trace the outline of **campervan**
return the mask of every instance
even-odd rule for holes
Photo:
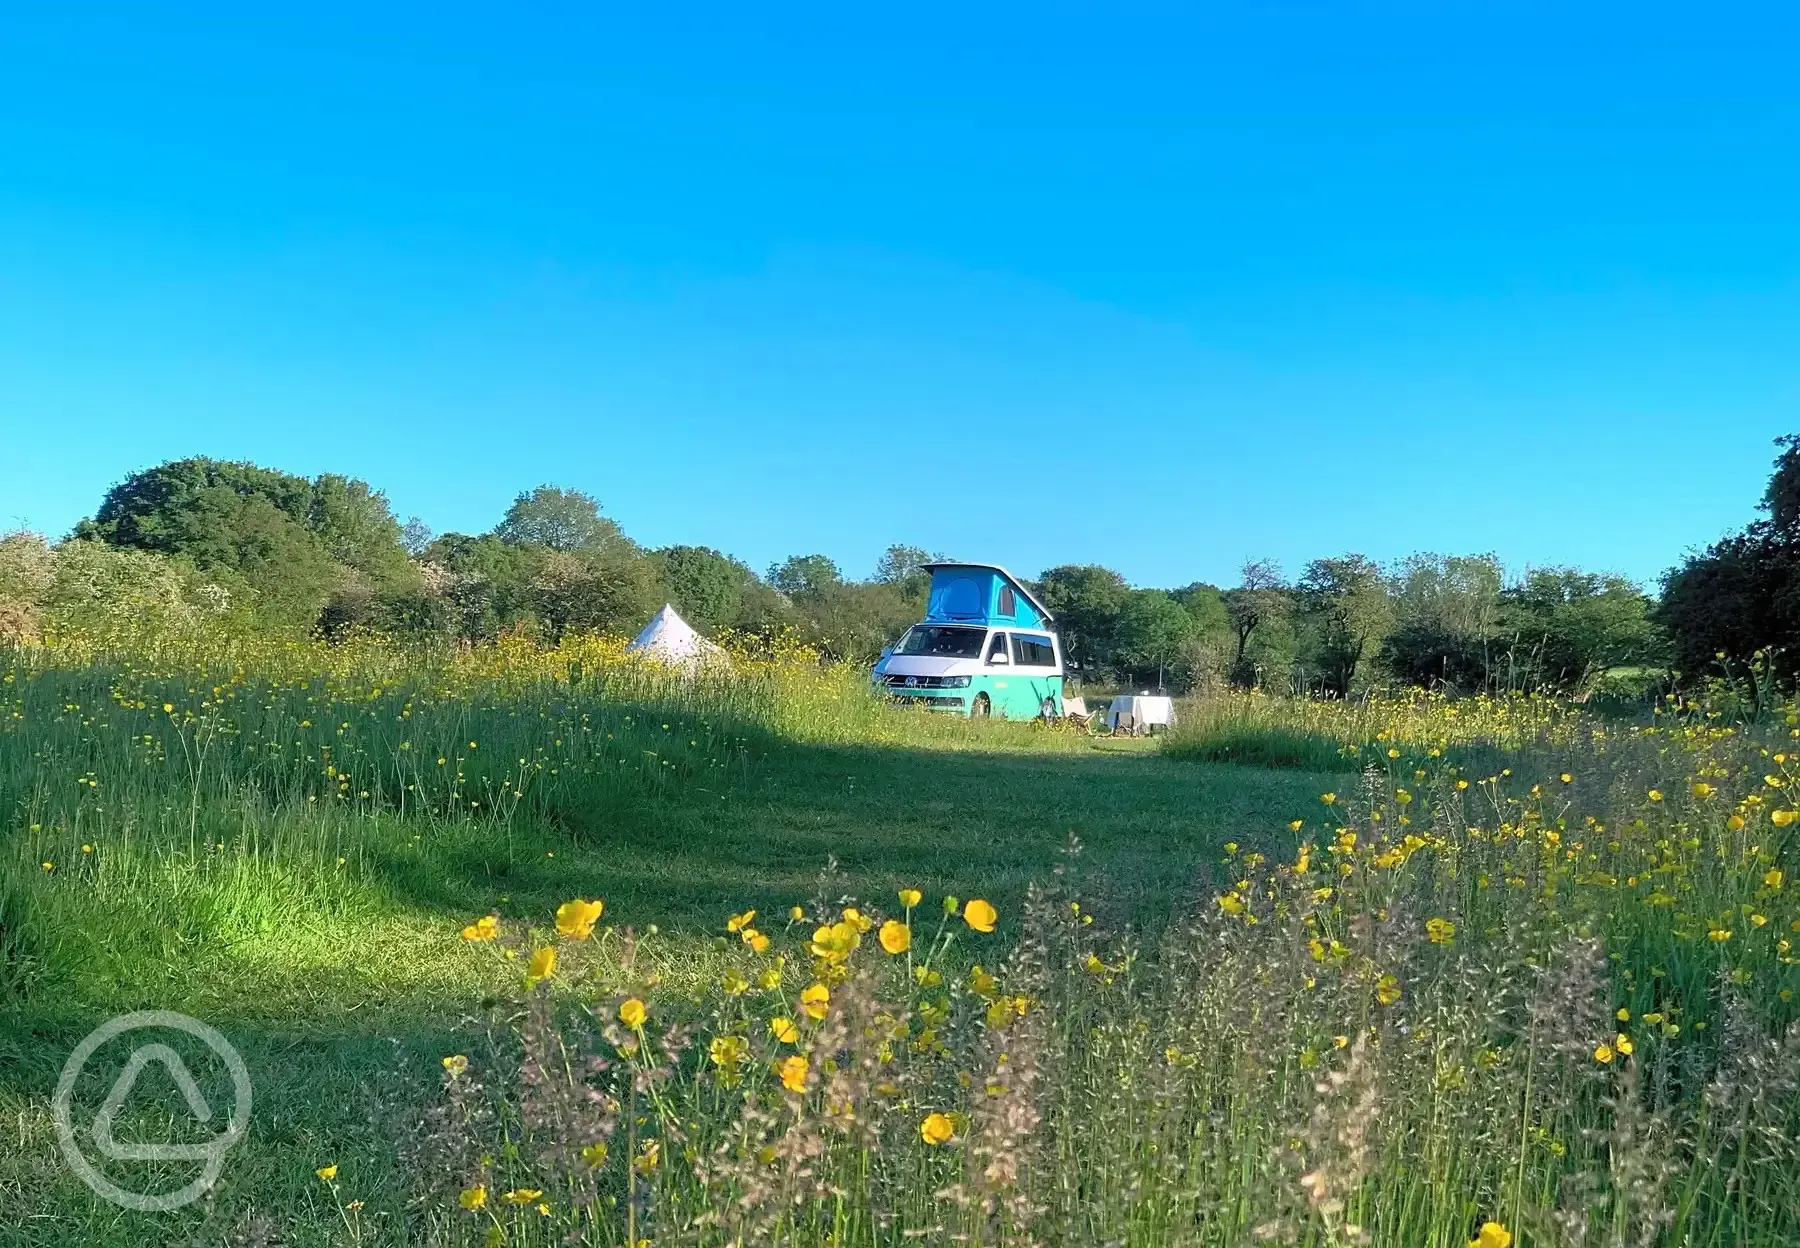
[[[1050,613],[1017,578],[998,565],[936,562],[925,566],[932,579],[925,619],[910,627],[874,668],[874,681],[899,703],[982,718],[989,717],[1055,719],[1062,714],[1064,673],[1062,652]]]

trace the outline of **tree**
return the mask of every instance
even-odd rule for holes
[[[1202,583],[1194,583],[1173,592],[1171,596],[1189,616],[1191,627],[1180,643],[1174,665],[1174,684],[1183,691],[1208,691],[1228,678],[1235,655],[1236,636],[1224,595],[1217,587]]]
[[[1394,629],[1381,648],[1382,663],[1392,674],[1411,683],[1465,689],[1478,688],[1489,682],[1503,610],[1504,571],[1495,556],[1449,557],[1418,553],[1401,562],[1392,579],[1396,619]]]
[[[819,598],[829,589],[843,583],[842,574],[835,562],[822,553],[792,557],[780,564],[771,566],[768,576],[769,585],[796,602]]]
[[[1393,606],[1381,567],[1364,555],[1354,554],[1309,562],[1297,588],[1301,614],[1312,644],[1311,659],[1318,669],[1322,690],[1340,696],[1347,695],[1387,636],[1393,620]]]
[[[601,506],[592,496],[580,491],[545,484],[517,496],[493,534],[509,545],[536,545],[564,553],[602,548],[626,543],[618,524],[601,515]]]
[[[1515,683],[1563,689],[1582,689],[1614,667],[1656,664],[1662,657],[1663,639],[1653,618],[1653,603],[1634,583],[1623,577],[1585,573],[1569,568],[1534,569],[1506,595],[1507,626],[1512,636],[1508,661],[1517,673]]]
[[[1112,569],[1097,565],[1065,565],[1045,570],[1035,588],[1038,596],[1056,619],[1065,655],[1084,676],[1094,678],[1110,660],[1116,645],[1119,618],[1131,590],[1122,576]]]
[[[1741,667],[1758,651],[1769,651],[1776,669],[1791,679],[1800,675],[1800,493],[1800,434],[1776,439],[1781,450],[1760,507],[1768,515],[1688,559],[1664,578],[1658,615],[1671,637],[1675,661],[1684,674],[1695,677],[1713,668],[1722,659]]]
[[[307,633],[319,625],[328,606],[337,618],[357,614],[359,605],[386,594],[408,592],[418,584],[385,497],[361,481],[328,473],[315,481],[249,464],[194,458],[166,463],[131,475],[108,492],[94,518],[77,525],[76,536],[114,546],[179,557],[252,606],[258,622],[279,632]]]
[[[1291,610],[1291,599],[1278,564],[1270,560],[1246,561],[1241,570],[1239,587],[1223,594],[1223,601],[1235,639],[1235,652],[1231,665],[1231,678],[1239,685],[1250,687],[1259,683],[1258,676],[1261,667],[1252,651],[1252,641],[1258,631],[1276,621],[1285,622]]]
[[[670,599],[687,620],[703,631],[713,632],[740,624],[747,589],[758,579],[749,567],[709,547],[675,545],[653,552],[652,557],[660,566],[668,587]]]
[[[1167,592],[1154,589],[1130,591],[1118,616],[1114,662],[1136,683],[1139,676],[1147,680],[1151,672],[1155,672],[1158,688],[1162,687],[1168,666],[1180,655],[1182,646],[1196,631],[1195,618]]]
[[[538,615],[553,639],[569,634],[602,633],[634,633],[645,624],[661,604],[659,593],[662,585],[653,562],[629,551],[586,550],[576,553],[551,550],[532,585]]]
[[[879,583],[893,585],[911,585],[928,577],[922,566],[928,563],[946,561],[944,556],[931,554],[921,547],[896,544],[889,547],[878,560],[872,580]]]

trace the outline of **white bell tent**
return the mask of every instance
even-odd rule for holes
[[[671,604],[665,604],[628,646],[628,651],[657,659],[671,665],[688,666],[709,662],[724,662],[726,657],[724,651],[694,630],[676,611]]]

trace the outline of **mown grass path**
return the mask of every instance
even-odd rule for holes
[[[753,907],[773,916],[814,893],[827,860],[837,860],[842,891],[880,900],[901,886],[988,897],[1013,916],[1028,885],[1054,869],[1071,834],[1081,838],[1087,890],[1116,922],[1152,930],[1199,896],[1198,877],[1231,838],[1274,843],[1288,820],[1315,809],[1322,779],[1309,774],[1168,762],[1136,742],[1101,742],[1073,752],[948,750],[778,744],[746,776],[714,789],[698,786],[541,825],[497,826],[373,815],[359,822],[326,889],[300,888],[276,919],[235,920],[226,894],[209,894],[207,916],[138,901],[114,928],[94,917],[85,953],[53,968],[0,1018],[0,1120],[12,1140],[0,1160],[0,1244],[60,1245],[252,1242],[255,1218],[268,1217],[285,1245],[347,1242],[347,1231],[312,1171],[335,1161],[345,1199],[361,1199],[372,1242],[399,1242],[400,1192],[390,1129],[438,1057],[458,1046],[458,1025],[476,1009],[493,969],[456,938],[460,925],[489,910],[538,922],[572,895],[604,897],[608,925],[660,929],[653,951],[672,982],[704,978],[716,969],[715,939],[728,913]],[[95,1199],[69,1174],[54,1146],[48,1104],[63,1058],[93,1024],[134,1008],[177,1008],[219,1026],[244,1052],[258,1095],[251,1136],[233,1155],[212,1202],[167,1216],[121,1212]],[[155,1088],[165,1099],[140,1122],[186,1114],[172,1087]]]

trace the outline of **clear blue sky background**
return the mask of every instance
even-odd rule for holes
[[[907,541],[1032,572],[1056,562],[1105,561],[1141,584],[1229,581],[1245,557],[1495,551],[1511,564],[1575,563],[1651,579],[1688,549],[1750,519],[1780,433],[1800,430],[1800,22],[1792,5],[1453,4],[795,6],[398,5],[17,6],[0,20],[0,522],[64,533],[125,472],[190,453],[364,476],[440,531],[489,528],[517,491],[546,480],[589,490],[641,542],[714,544],[755,564],[819,549],[862,575],[888,542]]]

